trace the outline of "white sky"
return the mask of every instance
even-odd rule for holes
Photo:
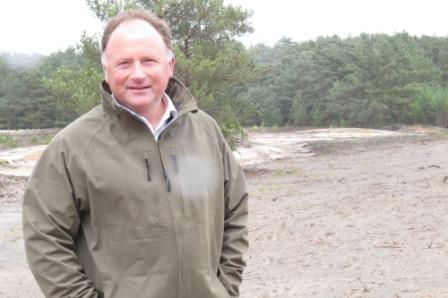
[[[406,31],[410,34],[419,36],[423,35],[448,36],[448,1],[440,0],[296,0],[279,0],[271,1],[249,0],[227,0],[253,11],[252,24],[255,29],[254,34],[243,39],[245,45],[254,45],[260,42],[272,45],[282,37],[289,37],[296,41],[303,41],[313,39],[319,36],[328,36],[337,35],[341,37],[356,36],[362,33],[382,33],[393,34],[399,32]]]
[[[256,31],[252,34],[245,36],[242,40],[248,46],[263,42],[272,45],[282,37],[289,37],[296,41],[314,39],[319,36],[327,36],[338,35],[342,37],[355,36],[363,32],[370,33],[385,33],[392,34],[398,32],[406,31],[412,35],[425,35],[448,36],[448,0],[438,0],[274,0],[226,0],[227,3],[237,4],[254,12],[251,22]],[[102,25],[87,7],[84,0],[0,0],[0,51],[5,51],[29,53],[35,52],[45,54],[65,49],[70,45],[76,45],[85,29],[89,33],[102,32]]]
[[[60,50],[64,50],[70,45],[74,46],[78,43],[84,30],[90,33],[101,32],[102,25],[88,8],[84,0],[0,0],[0,51],[48,54]]]

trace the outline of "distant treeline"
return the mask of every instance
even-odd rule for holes
[[[253,30],[248,23],[250,13],[217,0],[209,1],[186,0],[169,2],[163,6],[151,6],[152,1],[134,1],[132,5],[142,5],[165,17],[172,24],[174,48],[177,61],[177,72],[196,97],[201,107],[217,119],[226,136],[239,132],[241,126],[349,126],[376,127],[404,123],[415,123],[448,126],[448,38],[423,36],[418,38],[402,33],[391,36],[380,34],[359,36],[343,39],[336,36],[298,43],[284,38],[273,46],[258,45],[248,49],[234,38]],[[63,127],[77,117],[99,103],[99,85],[102,79],[97,36],[83,36],[78,46],[42,58],[38,64],[26,68],[12,66],[5,55],[0,56],[0,129]],[[119,1],[108,1],[110,7],[96,5],[99,0],[88,0],[89,5],[102,21],[122,8]]]
[[[92,63],[85,59],[79,51],[71,48],[64,52],[60,52],[41,58],[37,64],[26,67],[17,62],[15,55],[0,55],[0,129],[49,128],[63,127],[96,104],[99,99],[93,99],[90,94],[96,90],[102,78],[91,75],[99,71],[86,74],[86,70]],[[95,80],[89,87],[84,80]],[[83,92],[86,96],[79,94]]]
[[[323,38],[303,43],[296,43],[284,38],[271,48],[261,45],[249,49],[250,55],[256,62],[257,66],[265,70],[254,83],[248,85],[239,96],[241,104],[238,111],[240,122],[245,125],[351,126],[374,127],[402,123],[416,123],[448,126],[448,38],[423,36],[419,38],[402,33],[391,36],[380,34],[373,35],[363,34],[358,37],[342,39],[338,37]]]

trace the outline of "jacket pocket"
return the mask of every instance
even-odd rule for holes
[[[218,298],[231,298],[231,297],[215,273],[211,270],[209,270],[212,281],[212,285],[213,284],[216,290],[219,294]]]
[[[128,156],[103,156],[90,165],[87,172],[87,186],[92,224],[97,227],[102,232],[107,231],[111,237],[125,233],[129,230],[133,230],[138,227],[149,228],[162,224],[161,216],[160,195],[158,188],[161,184],[159,177],[158,181],[155,176],[151,155],[145,152],[136,152],[131,158]]]
[[[149,209],[151,217],[150,221],[154,223],[160,223],[163,221],[162,216],[162,211],[160,199],[160,192],[158,188],[162,187],[157,183],[156,168],[153,163],[153,158],[149,153],[145,151],[139,156],[141,156],[140,160],[144,169],[144,181],[146,193],[146,197],[149,202],[146,202],[151,205]]]

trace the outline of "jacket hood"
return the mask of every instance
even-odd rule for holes
[[[188,90],[184,84],[176,77],[171,78],[165,91],[171,99],[177,110],[180,115],[189,112],[194,111],[198,109],[196,101],[192,94]],[[100,88],[103,108],[107,111],[111,113],[116,113],[119,115],[127,112],[120,107],[115,104],[112,98],[112,93],[110,88],[107,82],[103,81]]]

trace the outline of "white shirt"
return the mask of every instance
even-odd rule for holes
[[[136,117],[142,121],[150,129],[154,136],[156,141],[158,141],[160,135],[166,128],[170,122],[176,118],[178,113],[172,101],[168,95],[165,92],[162,98],[164,102],[166,107],[163,115],[158,124],[156,128],[154,129],[151,123],[144,117],[136,112],[135,112],[124,106],[117,101],[113,95],[112,95],[115,105],[127,111],[132,115]]]

